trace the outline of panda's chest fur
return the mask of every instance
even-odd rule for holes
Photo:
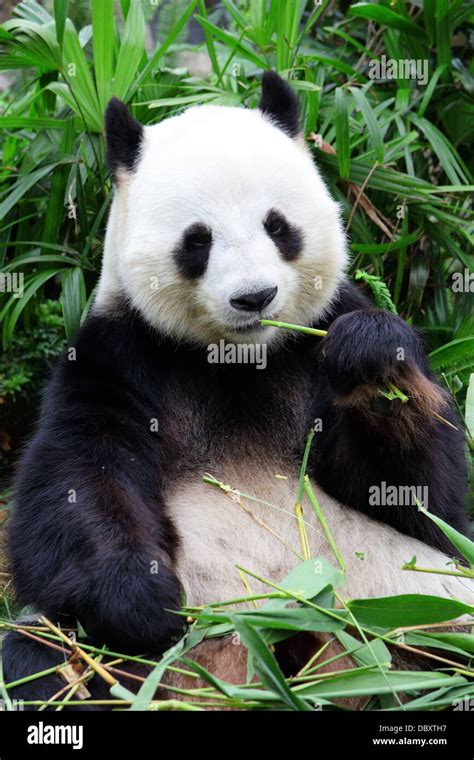
[[[167,464],[164,470],[169,473],[164,484],[164,496],[167,509],[180,537],[176,571],[184,585],[189,603],[198,604],[216,598],[241,595],[246,591],[235,565],[240,564],[261,575],[279,578],[298,562],[301,549],[294,509],[300,460],[306,437],[312,422],[314,382],[308,373],[286,371],[278,377],[242,371],[239,379],[233,377],[231,384],[225,378],[202,376],[179,378],[166,388],[164,408],[168,411],[163,420],[162,433],[166,446]],[[202,480],[207,475],[241,493],[242,497]]]
[[[164,470],[170,483],[192,471],[220,467],[226,462],[241,462],[246,471],[249,462],[299,461],[304,448],[304,444],[315,414],[315,396],[316,380],[305,367],[299,364],[279,372],[277,367],[266,372],[248,368],[236,368],[235,372],[220,373],[202,372],[173,374],[164,385],[162,404],[163,413],[160,422],[161,441],[166,460]]]
[[[224,458],[211,469],[210,475],[223,485],[213,485],[202,480],[204,469],[187,473],[168,488],[166,495],[167,509],[181,539],[175,561],[175,571],[184,588],[187,604],[192,606],[268,593],[270,588],[252,575],[246,575],[242,569],[278,584],[303,558],[302,540],[295,513],[299,468],[296,462],[273,455],[271,441],[267,448],[251,458],[245,456]],[[447,586],[452,594],[463,595],[463,589],[443,576],[403,572],[402,567],[411,556],[416,555],[419,563],[429,567],[443,567],[448,559],[438,551],[332,499],[314,482],[318,501],[347,567],[343,593],[346,598],[399,595],[403,593],[445,595]],[[321,572],[320,556],[337,567],[337,561],[319,521],[308,500],[303,499],[303,517],[310,557],[314,559],[314,573]]]
[[[167,508],[180,537],[180,546],[177,554],[176,571],[185,588],[188,604],[201,604],[226,598],[245,597],[246,593],[237,564],[265,578],[281,579],[297,562],[301,549],[294,513],[294,506],[297,483],[297,466],[290,462],[279,462],[272,456],[270,443],[267,458],[264,451],[259,459],[244,457],[220,461],[208,470],[196,471],[176,482],[166,495]],[[212,485],[202,479],[206,472],[223,485]]]

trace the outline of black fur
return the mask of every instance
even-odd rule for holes
[[[206,269],[212,244],[212,232],[207,226],[200,223],[194,223],[187,228],[184,233],[180,242],[174,251],[174,259],[181,275],[187,279],[195,279],[203,275]]]
[[[108,103],[105,114],[106,154],[106,159],[113,176],[117,178],[117,173],[120,169],[132,171],[139,157],[140,148],[143,137],[143,126],[134,118],[125,104],[114,96]]]
[[[279,250],[283,258],[288,261],[292,261],[296,259],[302,250],[303,238],[303,234],[296,226],[289,223],[282,213],[272,208],[267,215],[264,222],[264,226],[267,232]]]
[[[291,88],[276,72],[271,71],[267,71],[263,73],[262,82],[262,93],[259,105],[260,110],[271,117],[273,122],[277,125],[291,137],[295,137],[299,131],[299,105],[297,97]]]

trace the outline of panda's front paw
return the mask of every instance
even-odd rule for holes
[[[327,375],[334,390],[343,395],[350,393],[359,385],[379,385],[399,374],[401,365],[406,363],[417,364],[419,349],[417,344],[419,340],[417,336],[402,319],[388,312],[375,309],[367,309],[355,311],[342,315],[333,322],[329,329],[324,346],[325,366]]]
[[[377,415],[399,413],[407,418],[420,415],[430,418],[445,405],[445,397],[438,385],[428,378],[429,371],[421,340],[417,333],[399,317],[389,312],[377,309],[367,309],[350,312],[337,318],[330,327],[323,347],[325,373],[338,402],[348,406],[364,408]],[[391,403],[382,395],[395,385],[410,401],[405,405],[398,399]]]

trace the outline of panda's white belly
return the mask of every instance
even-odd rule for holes
[[[166,497],[170,514],[181,538],[181,543],[175,567],[186,593],[187,605],[198,605],[246,596],[247,592],[236,564],[277,583],[300,561],[295,552],[302,554],[301,541],[294,510],[298,478],[297,470],[291,472],[271,461],[262,465],[248,463],[223,465],[212,475],[241,493],[240,501],[220,488],[203,482],[199,476],[179,483]],[[340,591],[346,599],[412,593],[421,593],[445,596],[449,593],[472,604],[474,600],[474,586],[461,579],[404,571],[400,568],[416,554],[418,566],[445,568],[448,558],[440,552],[383,524],[339,504],[315,486],[318,499],[339,549],[347,565],[346,584]],[[309,502],[303,499],[304,516],[312,559],[322,555],[336,566],[337,562]],[[246,577],[253,594],[267,593],[270,589],[251,577]],[[245,498],[244,493],[261,500],[256,501]]]

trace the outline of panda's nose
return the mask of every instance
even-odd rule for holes
[[[275,286],[254,292],[246,293],[230,299],[230,303],[236,310],[255,311],[261,311],[273,300],[279,288]]]

